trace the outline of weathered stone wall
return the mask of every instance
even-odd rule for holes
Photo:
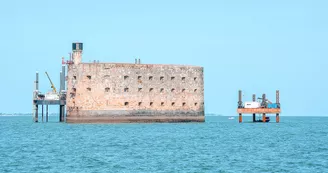
[[[115,122],[133,122],[142,119],[148,122],[152,120],[162,122],[175,121],[204,121],[204,91],[203,68],[194,66],[164,65],[140,64],[90,63],[82,63],[68,65],[67,93],[67,122],[95,122],[99,121],[104,122],[110,121],[111,119]],[[176,117],[186,117],[181,119]]]

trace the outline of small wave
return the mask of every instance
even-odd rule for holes
[[[2,114],[1,113],[0,118],[1,116],[6,117],[11,116],[9,117],[13,116],[11,117],[22,116],[32,116],[32,114]]]

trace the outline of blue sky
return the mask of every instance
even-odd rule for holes
[[[205,100],[206,112],[214,112],[229,116],[236,115],[236,110],[238,90],[243,89],[245,100],[251,100],[252,93],[261,94],[266,92],[270,100],[275,100],[275,90],[280,89],[283,115],[326,115],[327,96],[328,52],[327,48],[328,32],[328,1],[274,0],[270,1],[256,0],[229,0],[223,1],[215,0],[211,1],[169,0],[162,1],[142,0],[135,1],[131,0],[113,1],[106,0],[82,1],[66,1],[62,0],[52,1],[20,1],[0,1],[0,37],[1,65],[0,71],[1,79],[0,91],[2,96],[0,108],[0,112],[31,112],[31,101],[35,71],[40,71],[41,90],[46,91],[51,89],[44,72],[47,70],[58,88],[62,55],[67,57],[71,49],[71,42],[80,41],[84,43],[84,62],[96,60],[111,62],[134,62],[134,57],[140,57],[143,63],[158,63],[199,65],[205,67]]]

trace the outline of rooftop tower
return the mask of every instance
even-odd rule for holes
[[[83,43],[75,42],[77,43],[72,43],[72,52],[73,50],[72,59],[73,63],[76,65],[82,62],[82,57],[83,47]]]

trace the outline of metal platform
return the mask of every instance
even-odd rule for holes
[[[66,105],[66,100],[33,100],[33,104],[40,105]]]
[[[276,114],[281,112],[280,108],[238,108],[237,111],[237,113],[246,114],[264,114],[262,113],[269,114]]]
[[[39,91],[39,74],[40,73],[36,72],[36,80],[34,81],[35,85],[35,88],[33,92],[33,97],[32,101],[33,107],[33,121],[35,122],[39,122],[39,106],[41,106],[42,123],[44,120],[44,106],[46,106],[46,122],[48,122],[48,106],[51,105],[58,105],[59,107],[59,122],[65,122],[65,115],[66,97],[66,93],[65,86],[66,88],[65,81],[66,77],[65,76],[65,71],[66,69],[64,63],[62,66],[62,70],[60,73],[60,91],[55,93],[58,97],[59,95],[59,99],[46,99],[47,97]],[[53,85],[50,79],[49,79],[52,85]]]
[[[263,122],[269,122],[267,121],[266,120],[267,114],[275,114],[276,116],[276,123],[279,123],[280,121],[281,106],[280,103],[280,94],[279,90],[276,90],[276,102],[274,107],[269,105],[268,106],[267,100],[271,105],[272,103],[266,99],[266,94],[264,94],[263,93],[262,98],[257,98],[262,100],[261,104],[258,106],[260,107],[250,108],[243,105],[242,96],[242,92],[240,89],[239,92],[238,97],[239,97],[238,101],[238,105],[237,112],[239,115],[239,123],[243,123],[241,122],[243,121],[242,114],[252,114],[253,118],[253,122],[260,122],[257,120],[256,119],[256,114],[262,114],[262,120],[259,120]],[[256,102],[256,96],[257,95],[253,94],[252,101],[258,103],[260,102]]]

